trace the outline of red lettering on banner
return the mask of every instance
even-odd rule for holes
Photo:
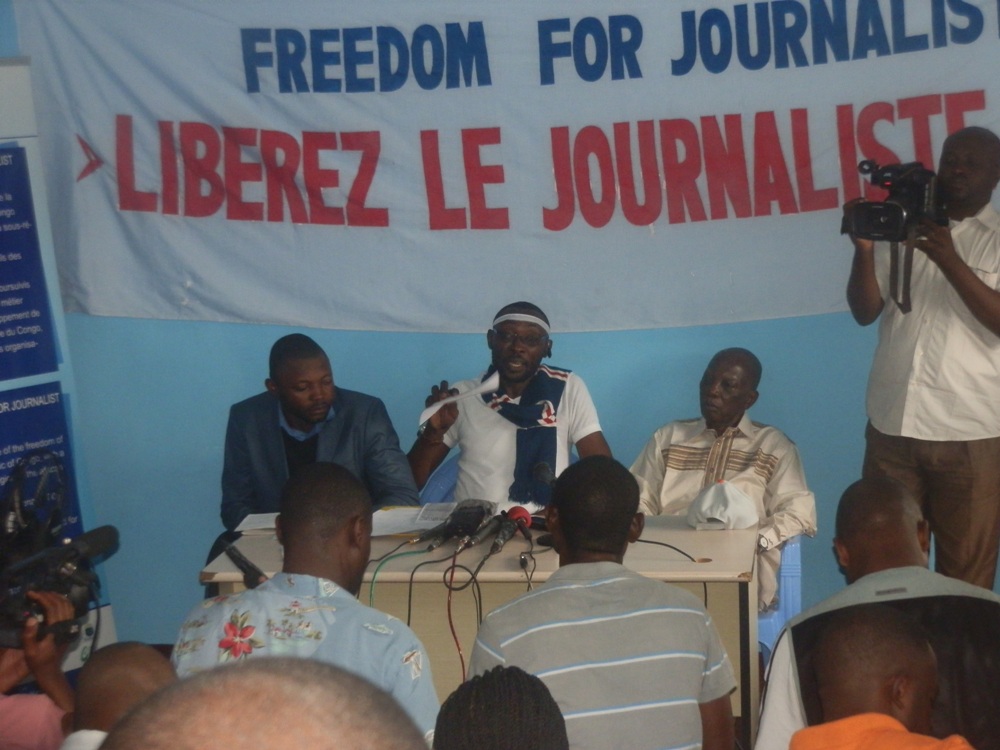
[[[267,222],[282,222],[284,218],[284,207],[287,202],[292,223],[303,224],[309,223],[309,215],[302,195],[295,182],[301,162],[301,150],[298,140],[291,135],[282,131],[265,130],[260,133],[261,160],[264,167],[267,208]]]
[[[179,189],[177,155],[174,137],[173,123],[168,121],[159,121],[158,127],[160,142],[160,161],[162,188],[162,213],[166,215],[177,215],[179,211]]]
[[[736,217],[744,218],[752,216],[750,188],[741,116],[736,114],[724,115],[725,138],[715,117],[701,117],[702,137],[704,144],[706,174],[711,219],[715,220],[727,218],[727,194]]]
[[[857,118],[856,135],[857,141],[864,158],[874,160],[881,165],[896,163],[901,161],[897,155],[877,140],[874,133],[876,125],[880,122],[895,123],[895,110],[892,104],[885,102],[876,102],[863,107]],[[885,193],[881,188],[872,188],[870,182],[865,181],[864,193],[868,199],[878,200],[884,197]]]
[[[660,185],[655,138],[655,123],[651,120],[637,122],[640,171],[642,176],[644,201],[640,203],[638,199],[633,164],[629,123],[625,122],[614,123],[615,158],[619,168],[620,180],[620,197],[623,214],[630,224],[644,226],[654,223],[662,211],[663,202]]]
[[[681,119],[673,119],[660,121],[660,127],[663,167],[665,181],[669,224],[684,223],[686,216],[686,209],[690,211],[692,221],[705,221],[707,217],[696,180],[702,170],[698,130],[693,122]],[[683,156],[678,149],[678,143],[683,146]]]
[[[136,187],[135,176],[132,120],[132,116],[120,115],[116,117],[116,146],[117,180],[119,188],[119,209],[125,211],[144,211],[151,212],[157,210],[157,196],[155,192],[149,191],[139,191]]]
[[[262,221],[264,214],[264,207],[262,202],[248,202],[243,200],[242,184],[246,182],[262,182],[263,170],[261,162],[248,162],[242,160],[243,147],[251,148],[257,146],[257,131],[253,129],[223,127],[224,159],[224,180],[226,195],[226,217],[231,220]]]
[[[337,150],[336,134],[329,132],[303,132],[303,173],[312,224],[344,225],[345,219],[343,207],[327,205],[324,200],[322,189],[339,187],[339,170],[320,167],[320,152]]]
[[[916,160],[922,163],[925,167],[933,169],[935,162],[931,141],[931,117],[938,115],[942,112],[942,98],[936,94],[898,100],[897,105],[899,119],[912,119],[912,135]]]
[[[462,229],[467,228],[465,208],[448,208],[445,201],[443,176],[441,169],[439,138],[438,130],[429,130],[420,132],[425,185],[429,215],[429,228],[433,230]]]
[[[843,203],[862,197],[861,179],[857,169],[858,157],[856,145],[854,108],[851,104],[837,106],[836,111],[836,118],[840,172],[843,189]]]
[[[777,202],[781,214],[795,213],[798,211],[788,169],[782,150],[774,112],[760,112],[755,115],[754,142],[754,216],[771,216],[771,203]]]
[[[374,179],[381,148],[381,139],[379,131],[369,132],[345,132],[341,137],[343,150],[362,152],[357,174],[349,192],[346,211],[348,224],[352,226],[362,226],[385,227],[389,225],[389,214],[387,208],[366,207],[366,203],[369,190]]]
[[[815,211],[836,208],[838,204],[837,188],[832,187],[816,190],[812,164],[812,159],[808,126],[808,112],[804,109],[793,109],[791,114],[793,151],[796,179],[800,197],[799,203],[802,211]]]
[[[210,216],[220,209],[225,198],[225,189],[221,178],[217,171],[221,158],[221,139],[215,128],[205,123],[195,122],[181,122],[179,132],[179,137],[182,163],[184,167],[184,215],[198,217]],[[202,185],[207,185],[207,192],[202,192]]]
[[[479,128],[474,129],[463,129],[460,134],[462,150],[464,173],[469,204],[468,217],[465,207],[447,207],[444,192],[444,182],[441,164],[439,134],[437,130],[421,131],[421,148],[429,216],[429,225],[432,230],[461,229],[509,229],[509,213],[507,208],[492,208],[486,205],[485,188],[486,184],[502,184],[505,178],[503,165],[483,164],[480,154],[481,147],[501,144],[500,128]]]
[[[297,223],[383,227],[389,225],[389,209],[366,205],[378,164],[381,139],[378,131],[341,133],[328,132],[304,132],[300,139],[282,131],[216,126],[200,122],[157,122],[157,130],[161,191],[139,190],[136,185],[135,137],[131,115],[116,116],[117,173],[120,209],[197,217],[215,216],[224,208],[228,220],[284,222],[286,204],[290,221]],[[331,167],[332,152],[360,151],[359,164],[347,191],[346,207],[328,204],[324,191],[340,188],[343,169]],[[263,201],[246,200],[244,193],[247,186],[262,184]],[[492,179],[487,167],[485,182]],[[257,150],[259,159],[249,158]]]
[[[573,188],[573,171],[570,161],[570,140],[568,127],[556,127],[551,129],[550,136],[553,159],[553,173],[558,201],[556,208],[542,207],[543,227],[552,231],[560,231],[568,227],[572,222],[575,212],[575,194]]]
[[[665,196],[669,224],[707,220],[703,190],[706,191],[711,220],[771,215],[828,210],[865,193],[874,200],[885,196],[882,189],[873,189],[857,172],[858,159],[872,159],[885,166],[902,160],[876,137],[876,131],[909,119],[914,151],[925,164],[933,162],[932,123],[943,115],[948,133],[964,127],[966,112],[985,110],[985,93],[981,90],[938,94],[867,104],[856,116],[853,104],[837,105],[835,119],[840,185],[820,187],[816,183],[808,110],[800,108],[788,111],[790,144],[783,143],[777,112],[757,112],[748,127],[748,115],[702,116],[697,123],[686,119],[613,123],[614,150],[605,131],[595,124],[581,127],[575,135],[565,126],[550,129],[553,169],[557,206],[542,209],[543,227],[552,231],[563,231],[574,221],[578,204],[580,217],[590,226],[603,227],[613,219],[618,202],[627,223],[645,226],[658,220]],[[633,148],[638,141],[644,200],[639,204]],[[747,155],[744,130],[752,131],[752,154]],[[789,168],[789,152],[794,169]]]
[[[616,202],[614,167],[612,161],[610,144],[604,132],[596,126],[588,126],[581,130],[574,141],[573,161],[576,189],[579,199],[581,215],[588,224],[596,228],[605,226],[612,218]],[[591,172],[592,158],[596,160],[597,172],[596,178],[600,185],[600,197],[595,196],[593,191],[594,177]]]
[[[948,132],[952,133],[965,127],[965,121],[964,116],[966,112],[975,111],[981,111],[986,109],[985,94],[984,90],[973,90],[962,92],[950,93],[944,95],[946,126]]]
[[[486,205],[485,184],[502,184],[504,180],[504,167],[496,164],[483,165],[479,150],[484,146],[501,144],[500,128],[495,128],[467,129],[462,131],[463,158],[469,197],[470,225],[472,229],[509,229],[509,213],[507,208],[491,208]]]

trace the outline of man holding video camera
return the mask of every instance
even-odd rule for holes
[[[62,716],[73,710],[74,692],[62,670],[61,663],[69,644],[56,639],[51,627],[57,623],[75,619],[74,606],[66,596],[52,591],[30,591],[25,596],[44,612],[45,630],[41,632],[42,624],[36,616],[27,618],[21,632],[21,649],[0,649],[0,750],[56,750],[63,742]],[[33,678],[43,694],[6,695],[27,677]]]
[[[916,226],[912,267],[907,279],[902,273],[908,263],[891,262],[895,247],[859,237],[856,227],[850,234],[855,250],[847,292],[849,308],[859,324],[868,325],[881,316],[878,344],[868,384],[864,476],[889,475],[901,481],[919,498],[935,537],[936,569],[942,573],[992,590],[1000,542],[1000,216],[989,203],[1000,178],[1000,139],[986,128],[968,127],[951,134],[945,141],[939,164],[938,186],[949,225],[943,226],[923,215]],[[910,305],[897,303],[900,285]],[[849,217],[859,201],[847,203],[844,214]]]

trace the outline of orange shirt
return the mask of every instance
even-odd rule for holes
[[[975,750],[961,736],[953,735],[943,740],[909,732],[899,721],[885,714],[866,713],[802,729],[793,735],[789,750]]]

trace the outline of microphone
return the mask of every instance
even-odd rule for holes
[[[242,573],[244,585],[247,589],[252,589],[257,587],[261,583],[268,579],[263,571],[250,560],[231,542],[227,542],[224,551],[227,556]]]
[[[443,529],[435,535],[436,539],[428,546],[428,551],[432,551],[454,537],[468,537],[475,533],[483,523],[484,519],[495,510],[495,506],[485,501],[468,499],[460,502],[452,511],[445,523]]]
[[[114,526],[105,525],[82,534],[67,545],[82,557],[92,559],[99,557],[117,548],[119,543],[119,532]]]
[[[115,550],[119,542],[119,532],[114,526],[106,525],[82,534],[67,544],[47,548],[9,567],[6,572],[12,574],[27,570],[41,562],[47,562],[53,564],[60,564],[81,559],[93,559]]]
[[[430,540],[443,534],[444,531],[447,524],[447,520],[430,529],[426,530],[417,537],[411,540],[411,543],[418,543]]]
[[[517,506],[507,511],[507,517],[514,521],[525,538],[530,541],[533,538],[529,530],[532,519],[530,512],[522,506]]]
[[[554,485],[556,478],[552,469],[548,463],[544,462],[538,462],[533,468],[532,473],[534,480],[550,487]]]
[[[468,547],[472,547],[482,542],[488,537],[498,532],[501,526],[503,520],[501,515],[495,515],[487,521],[473,534],[464,538],[459,545],[459,551]]]

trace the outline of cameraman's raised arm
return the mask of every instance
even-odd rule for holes
[[[867,326],[876,320],[882,311],[884,302],[875,273],[874,242],[849,235],[855,249],[847,290],[847,299],[850,310],[857,323],[863,326]],[[846,217],[861,198],[850,201],[843,208]]]
[[[40,689],[63,711],[72,712],[74,703],[74,692],[62,670],[61,663],[69,644],[59,645],[53,633],[49,632],[42,638],[38,640],[38,633],[41,623],[35,618],[31,617],[26,621],[22,634],[22,643],[25,661]],[[73,605],[65,596],[47,591],[30,591],[26,596],[41,606],[45,617],[45,625],[49,627],[59,622],[73,620],[75,616]]]

